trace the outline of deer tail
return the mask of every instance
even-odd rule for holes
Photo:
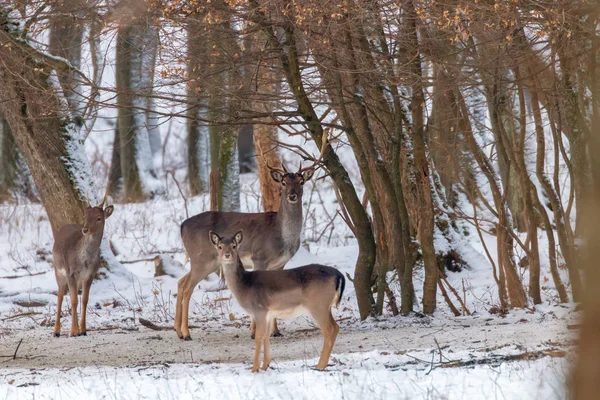
[[[342,273],[338,271],[338,273],[336,276],[336,298],[335,305],[338,309],[342,298],[345,287],[345,279]]]

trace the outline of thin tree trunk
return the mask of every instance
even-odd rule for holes
[[[66,59],[74,67],[79,69],[81,64],[81,50],[85,25],[80,16],[83,5],[82,0],[64,0],[55,6],[51,17],[49,21],[49,50],[51,54]],[[58,74],[59,80],[73,116],[73,122],[80,126],[83,124],[82,117],[84,106],[82,91],[74,71],[67,70]]]
[[[203,76],[206,72],[207,40],[200,35],[203,31],[197,16],[192,19],[187,26],[187,40],[188,58],[187,69],[188,75],[187,90],[189,102],[187,113],[187,146],[188,173],[187,177],[191,195],[197,195],[209,190],[209,178],[210,160],[208,124],[204,122],[208,117],[208,110],[206,97],[208,90],[204,87]]]
[[[417,34],[417,18],[414,6],[410,5],[407,9],[407,30],[410,53],[413,60],[410,67],[412,74],[412,102],[411,106],[412,120],[413,147],[415,162],[415,173],[420,216],[418,230],[419,240],[421,245],[425,267],[425,277],[423,291],[423,313],[432,315],[436,307],[436,301],[437,285],[439,272],[433,239],[434,225],[433,202],[431,190],[430,175],[425,145],[423,119],[423,108],[425,104],[422,83],[421,58],[420,60],[419,42]]]
[[[115,199],[122,201],[121,197],[123,189],[123,177],[121,169],[121,144],[118,125],[118,119],[117,119],[114,131],[114,138],[112,151],[111,164],[107,189],[108,194]]]
[[[123,177],[123,200],[127,202],[139,202],[149,197],[164,191],[162,182],[158,180],[154,167],[146,117],[146,113],[149,108],[149,99],[152,94],[152,72],[154,68],[153,62],[155,58],[152,53],[156,51],[156,37],[157,33],[149,18],[140,18],[135,25],[123,25],[119,27],[117,37],[116,78],[118,115],[118,125],[120,141],[120,151],[121,169]]]
[[[359,248],[359,253],[355,269],[354,282],[361,319],[364,319],[373,314],[373,300],[371,292],[371,278],[376,256],[376,248],[369,218],[358,197],[346,170],[341,163],[331,144],[327,142],[323,156],[323,162],[338,189],[354,225]],[[280,59],[287,82],[298,104],[299,110],[317,147],[322,148],[323,128],[306,92],[302,81],[296,45],[292,28],[288,26],[285,31],[285,46],[277,40],[269,25],[265,23],[263,27],[272,48],[280,53]]]
[[[537,148],[536,159],[536,175],[544,190],[551,204],[557,231],[565,229],[564,224],[564,217],[562,205],[544,170],[545,158],[545,137],[539,103],[537,89],[530,88],[531,97],[532,111],[534,118]],[[548,239],[548,246],[550,269],[561,302],[568,302],[568,296],[558,270],[556,255],[556,246],[552,226],[546,210],[538,197],[535,188],[532,188],[532,195],[536,203],[536,207],[542,218]],[[571,274],[572,265],[568,270]],[[579,285],[579,281],[574,283]]]
[[[0,203],[10,199],[16,184],[17,166],[17,149],[7,120],[0,115]]]

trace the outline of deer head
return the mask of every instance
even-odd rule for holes
[[[282,199],[286,199],[289,203],[294,204],[302,197],[304,183],[311,179],[323,158],[327,144],[327,134],[325,131],[322,138],[322,144],[319,157],[313,157],[314,162],[309,166],[303,168],[301,163],[298,172],[290,172],[282,165],[283,169],[279,169],[273,168],[267,163],[272,179],[281,185],[281,195]]]
[[[243,237],[243,233],[240,229],[232,238],[223,238],[213,231],[209,231],[209,237],[211,242],[217,250],[218,254],[218,258],[223,265],[232,264],[237,265],[237,259],[238,261],[237,252],[237,246],[242,243]]]
[[[84,221],[82,230],[82,234],[86,235],[103,232],[105,220],[111,216],[114,210],[114,206],[110,205],[104,208],[106,201],[106,195],[102,202],[99,206],[95,207],[90,206],[87,202],[85,203],[86,207],[84,214]]]
[[[314,169],[311,168],[304,171],[300,170],[296,173],[290,173],[285,170],[281,170],[271,169],[271,178],[280,185],[282,198],[286,199],[290,204],[294,204],[298,202],[298,200],[302,198],[304,183],[311,179],[314,173]]]

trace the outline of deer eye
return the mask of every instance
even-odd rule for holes
[[[218,247],[219,250],[222,250],[223,247],[220,245]]]
[[[303,180],[302,182],[301,180],[300,185],[303,186],[305,182]]]
[[[235,249],[236,249],[236,245],[233,245],[232,248]]]
[[[281,184],[283,185],[281,186],[286,186],[285,180],[282,180]]]
[[[103,219],[100,217],[98,217],[97,220],[99,222]]]

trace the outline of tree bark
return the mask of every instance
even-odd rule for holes
[[[267,165],[273,168],[281,168],[281,161],[278,155],[277,148],[274,144],[277,139],[277,127],[269,125],[259,125],[254,125],[253,139],[257,156],[257,166],[261,192],[261,200],[263,208],[265,212],[272,211],[278,211],[280,202],[280,189],[278,184],[271,178],[269,169]]]
[[[16,184],[17,166],[17,149],[7,121],[0,113],[0,203],[10,199]]]
[[[148,17],[137,19],[129,24],[122,23],[118,30],[117,37],[116,77],[119,137],[120,141],[120,150],[121,170],[123,178],[123,202],[139,202],[164,190],[162,183],[158,180],[154,167],[146,117],[149,110],[149,99],[152,94],[152,72],[154,68],[153,62],[155,58],[153,54],[156,50],[156,38],[157,32]]]
[[[74,68],[79,69],[81,65],[81,50],[85,25],[80,16],[83,5],[82,0],[63,0],[55,5],[49,21],[49,50],[51,54],[66,59]],[[84,105],[82,90],[74,71],[69,70],[58,73],[58,77],[73,116],[73,122],[80,127],[83,123],[82,116]]]
[[[70,117],[70,112],[62,107],[55,68],[59,66],[67,70],[67,66],[58,62],[52,66],[48,65],[51,61],[40,57],[38,52],[25,43],[16,40],[10,32],[0,29],[0,42],[11,44],[0,48],[0,58],[3,62],[0,72],[0,111],[7,119],[16,143],[28,165],[49,219],[54,234],[64,225],[72,223],[80,223],[83,216],[82,199],[88,199],[96,193],[86,193],[91,189],[88,185],[91,181],[87,161],[78,132]]]
[[[187,91],[188,95],[187,126],[187,139],[188,181],[191,195],[197,195],[209,190],[209,178],[210,160],[208,124],[204,122],[208,117],[208,110],[206,96],[208,92],[202,80],[208,66],[205,61],[208,53],[206,40],[202,34],[203,30],[200,24],[199,16],[194,16],[187,25],[187,43],[188,55],[187,70],[188,74]]]
[[[434,218],[429,165],[427,158],[424,138],[423,109],[425,102],[422,84],[421,57],[420,59],[419,40],[417,34],[417,16],[413,5],[406,8],[407,14],[407,26],[408,46],[412,61],[410,68],[412,75],[412,133],[416,183],[419,206],[419,220],[418,233],[423,255],[425,270],[425,277],[423,291],[423,313],[432,315],[436,307],[436,296],[439,271],[433,238],[434,228]]]

